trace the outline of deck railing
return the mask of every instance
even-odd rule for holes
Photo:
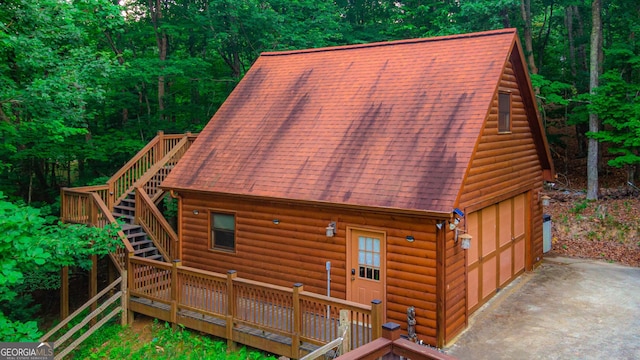
[[[385,323],[381,329],[381,337],[357,349],[351,351],[337,358],[337,360],[365,360],[390,359],[432,360],[456,360],[455,357],[442,353],[436,349],[415,343],[401,337],[401,332],[400,325],[393,323]]]
[[[98,192],[83,192],[84,188],[76,188],[74,189],[66,188],[61,189],[61,217],[63,222],[70,223],[85,224],[89,226],[100,227],[104,227],[109,224],[117,225],[117,222],[104,202]],[[126,269],[126,258],[134,252],[133,248],[125,235],[122,231],[117,231],[116,236],[121,240],[123,245],[118,247],[115,252],[109,254],[119,271]]]
[[[300,358],[302,344],[323,345],[339,336],[340,310],[348,310],[351,325],[350,348],[357,348],[379,337],[381,333],[382,305],[376,300],[369,306],[328,297],[304,291],[301,283],[288,288],[238,278],[233,270],[226,275],[183,266],[176,262],[172,264],[141,258],[130,257],[129,261],[130,285],[130,296],[138,299],[131,302],[132,310],[226,338],[231,345],[237,342],[290,357]],[[286,340],[280,341],[283,345],[276,349],[266,345],[264,334]]]

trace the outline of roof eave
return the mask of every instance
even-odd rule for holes
[[[328,207],[338,209],[345,209],[357,211],[364,211],[382,214],[388,214],[403,215],[412,217],[429,218],[439,220],[448,220],[451,216],[452,212],[448,211],[444,212],[440,211],[413,209],[408,209],[389,207],[338,203],[316,200],[307,200],[286,198],[244,194],[201,190],[186,188],[160,186],[162,189],[171,193],[177,197],[181,193],[186,193],[223,196],[231,198],[244,200],[253,199],[281,204],[292,204],[305,205],[313,207]]]

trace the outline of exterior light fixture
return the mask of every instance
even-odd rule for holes
[[[326,228],[326,236],[329,237],[333,237],[336,233],[336,222],[330,222],[328,226]]]
[[[460,221],[458,218],[455,218],[452,223],[451,221],[449,225],[450,230],[455,230]]]
[[[273,219],[273,224],[278,225],[280,223],[279,219]]]
[[[415,241],[415,238],[413,236],[409,235],[407,237],[406,235],[406,240],[411,243]]]
[[[194,211],[193,209],[193,214],[196,215],[200,214],[199,213],[199,210],[195,209]]]
[[[468,250],[471,246],[471,244],[472,236],[466,233],[459,235],[459,239],[461,240],[461,248],[465,250]]]
[[[540,199],[541,201],[541,205],[544,207],[546,207],[550,205],[550,197],[546,195],[542,195]]]

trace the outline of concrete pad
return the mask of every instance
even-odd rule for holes
[[[447,354],[464,359],[640,359],[640,269],[590,260],[546,256],[541,266],[531,272],[523,274],[472,315],[467,329],[444,350]]]

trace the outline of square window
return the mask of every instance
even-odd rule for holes
[[[210,212],[211,230],[211,248],[215,250],[235,251],[235,215],[231,214],[217,213]]]
[[[501,92],[499,93],[498,106],[499,110],[498,117],[498,133],[506,133],[511,132],[511,121],[510,117],[511,113],[511,93]]]

